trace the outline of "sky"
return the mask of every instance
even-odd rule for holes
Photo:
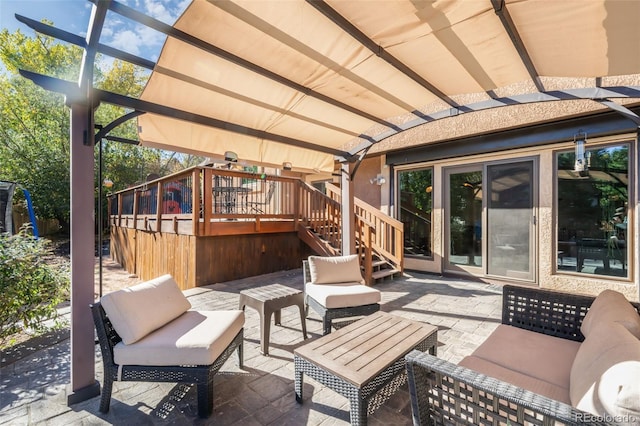
[[[16,13],[38,21],[45,19],[53,22],[54,26],[77,35],[86,36],[91,10],[93,3],[87,0],[0,0],[0,29],[7,29],[12,32],[18,29],[28,35],[34,35],[34,31],[14,18]],[[108,11],[101,37],[99,42],[155,62],[157,60],[166,37],[157,31],[144,27],[119,15]],[[159,20],[172,25],[192,0],[116,0],[122,3]],[[109,58],[104,59],[110,63]]]

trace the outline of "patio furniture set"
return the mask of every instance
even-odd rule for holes
[[[357,256],[311,257],[304,264],[305,292],[277,284],[240,291],[238,310],[218,311],[195,311],[169,275],[105,295],[92,309],[105,369],[100,411],[108,412],[113,381],[156,381],[193,383],[197,385],[198,415],[206,418],[212,413],[214,375],[237,349],[241,369],[243,365],[244,308],[248,306],[259,311],[261,327],[261,353],[268,356],[270,321],[280,324],[280,309],[296,305],[300,311],[303,339],[307,338],[304,312],[311,305],[322,318],[324,335],[294,349],[294,388],[296,400],[303,403],[303,374],[348,398],[352,425],[367,425],[367,415],[371,413],[408,381],[414,424],[577,424],[589,421],[605,424],[612,420],[626,424],[640,424],[640,304],[628,302],[620,293],[606,291],[596,298],[523,287],[504,285],[502,323],[476,351],[456,365],[437,358],[437,327],[379,311],[380,291],[364,286]],[[331,321],[356,316],[362,318],[347,321],[334,331]]]

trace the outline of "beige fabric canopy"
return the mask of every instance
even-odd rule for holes
[[[173,27],[179,31],[169,36],[141,99],[217,120],[215,127],[148,113],[139,117],[139,135],[143,145],[213,156],[232,150],[247,162],[281,167],[287,161],[300,171],[332,171],[336,157],[346,156],[347,146],[359,146],[349,154],[402,130],[404,122],[440,111],[465,111],[464,105],[502,96],[547,90],[538,77],[556,77],[553,89],[562,88],[563,77],[584,78],[584,86],[596,86],[596,78],[640,73],[640,2],[616,0],[508,1],[472,0],[420,1],[416,0],[368,1],[329,0],[324,2],[295,0],[269,1],[217,1],[195,0]]]

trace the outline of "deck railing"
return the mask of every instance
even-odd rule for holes
[[[195,167],[112,194],[109,199],[110,224],[114,226],[149,231],[201,236],[244,234],[260,232],[297,231],[301,225],[310,229],[315,237],[338,252],[341,246],[341,206],[339,188],[327,183],[326,195],[298,178],[286,177],[206,167]],[[402,271],[402,223],[385,215],[366,203],[356,199],[354,224],[356,236],[356,247],[361,257],[367,283],[371,282],[373,252],[392,263],[398,270]]]
[[[295,221],[298,217],[298,191],[300,179],[206,167],[195,167],[184,171],[117,192],[109,197],[109,208],[112,224],[129,228],[200,235],[211,235],[213,223],[225,221],[258,222],[268,220],[284,220]]]
[[[357,198],[354,198],[354,212],[356,219],[356,230],[360,233],[360,237],[356,240],[366,245],[370,244],[371,251],[389,262],[399,271],[403,271],[403,246],[404,232],[403,223],[385,214],[372,206]],[[337,203],[341,203],[341,189],[334,185],[326,184],[327,195]],[[370,242],[366,243],[368,238],[370,238]],[[370,232],[367,228],[372,228]]]

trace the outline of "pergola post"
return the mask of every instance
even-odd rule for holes
[[[93,131],[89,127],[92,110],[87,104],[74,103],[70,105],[71,111],[71,159],[70,163],[71,201],[71,343],[71,360],[70,383],[67,388],[67,401],[69,405],[100,395],[100,386],[95,377],[95,343],[93,322],[89,305],[94,302],[94,154],[93,143],[84,145],[86,141],[93,141]]]
[[[355,254],[355,248],[354,195],[354,186],[351,177],[351,163],[347,162],[343,162],[341,165],[341,198],[342,204],[341,208],[342,238],[341,253],[344,255]]]

